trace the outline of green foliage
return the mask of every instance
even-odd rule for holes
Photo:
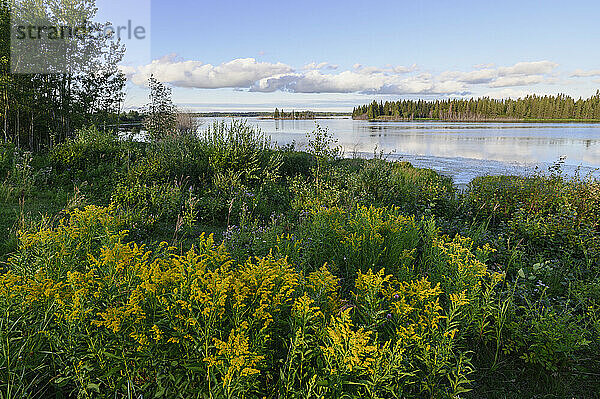
[[[566,393],[568,386],[585,398],[593,390],[600,338],[599,230],[599,185],[595,179],[563,178],[557,165],[549,176],[479,178],[458,195],[450,180],[432,171],[415,168],[407,163],[341,158],[332,135],[319,128],[310,136],[309,153],[276,147],[258,130],[241,122],[212,125],[200,134],[177,134],[152,142],[131,142],[89,127],[46,154],[32,154],[4,146],[0,159],[3,168],[0,225],[5,238],[0,244],[0,391],[4,397],[53,396],[112,397],[128,396],[187,397],[489,397],[488,386],[495,377],[506,390],[491,387],[491,393]]]
[[[405,162],[396,162],[392,163],[381,160],[375,159],[368,162],[357,174],[353,184],[354,195],[367,204],[377,204],[382,206],[393,205],[400,206],[406,213],[425,213],[432,212],[439,215],[451,215],[456,206],[455,198],[455,191],[451,179],[441,176],[433,171],[426,169],[418,169]]]
[[[90,207],[71,213],[69,220],[54,228],[44,228],[21,236],[20,254],[9,261],[8,271],[0,276],[1,352],[0,389],[10,396],[12,388],[20,395],[49,395],[52,391],[79,396],[149,395],[159,397],[210,395],[220,397],[269,397],[277,392],[294,398],[315,395],[331,398],[347,395],[359,397],[401,396],[418,398],[424,391],[433,396],[448,395],[453,398],[465,391],[472,371],[465,354],[455,355],[456,323],[447,322],[439,302],[440,288],[423,279],[401,283],[382,271],[357,274],[353,297],[357,299],[355,307],[341,307],[339,280],[324,267],[303,277],[285,258],[266,256],[235,264],[222,246],[216,245],[212,237],[201,236],[197,246],[181,256],[177,249],[161,244],[154,253],[134,243],[124,244],[125,232],[111,229],[118,222],[111,209]],[[23,261],[35,246],[45,251],[34,269],[23,269]],[[364,315],[374,315],[378,323],[363,325]],[[22,354],[29,353],[24,363]],[[457,311],[451,308],[448,317]]]
[[[292,150],[284,150],[280,151],[281,159],[281,165],[279,170],[282,176],[285,177],[290,178],[301,175],[305,177],[309,176],[311,172],[311,168],[316,162],[313,155],[303,152],[296,151]]]
[[[7,143],[0,143],[0,178],[1,180],[5,179],[13,163],[13,158],[15,150],[14,145]]]
[[[115,167],[115,161],[119,160],[122,154],[123,146],[115,134],[111,132],[107,133],[103,132],[92,126],[78,131],[73,139],[69,139],[53,148],[50,154],[51,161],[54,167],[60,172],[67,171],[74,173],[88,173],[104,165],[108,165],[111,169]]]
[[[523,98],[515,99],[493,99],[486,97],[475,99],[454,99],[429,101],[419,100],[408,100],[379,102],[373,101],[371,104],[355,107],[352,114],[354,119],[384,119],[395,120],[436,119],[452,121],[509,120],[600,120],[600,91],[588,99],[575,99],[563,94],[555,96],[545,96],[529,95]]]
[[[519,307],[515,312],[523,312],[512,317],[507,326],[508,336],[504,349],[505,353],[517,353],[523,361],[550,371],[557,371],[573,362],[577,362],[579,354],[588,347],[590,343],[587,332],[583,329],[581,316],[574,315],[569,308],[558,308],[554,306],[545,304],[544,299],[535,303],[527,301],[525,305]]]
[[[597,181],[575,178],[570,180],[555,174],[549,177],[538,176],[522,178],[518,177],[492,177],[475,179],[467,195],[466,202],[475,218],[480,221],[489,220],[493,228],[500,232],[501,240],[500,245],[505,248],[514,245],[513,253],[519,254],[515,267],[511,271],[513,275],[520,268],[530,269],[531,265],[549,261],[562,265],[554,269],[555,289],[565,281],[557,281],[563,278],[581,278],[597,274],[597,266],[600,261],[600,241],[599,233],[600,207],[599,186]],[[506,251],[502,251],[501,256],[507,256]]]
[[[224,189],[232,185],[236,186],[245,185],[255,185],[264,181],[272,181],[278,178],[278,171],[281,161],[278,153],[270,151],[272,145],[269,139],[265,137],[263,133],[247,124],[234,120],[228,125],[223,122],[214,124],[203,133],[202,140],[207,149],[210,169],[213,181],[218,188]]]
[[[185,197],[185,191],[181,185],[174,185],[166,183],[159,183],[145,184],[137,183],[129,186],[120,184],[116,187],[112,197],[112,201],[123,214],[124,218],[136,229],[145,230],[160,227],[156,225],[172,222],[176,219],[183,204]],[[174,228],[174,223],[167,227],[170,229]]]
[[[60,220],[57,227],[47,226],[39,227],[33,231],[18,231],[20,245],[17,252],[8,259],[12,270],[22,276],[32,277],[41,271],[47,276],[60,280],[66,278],[68,273],[73,271],[86,272],[87,270],[83,268],[89,255],[97,252],[102,246],[111,244],[123,237],[125,232],[119,233],[119,228],[123,223],[112,215],[112,208],[101,208],[94,206],[89,206],[82,210],[78,209],[66,211],[66,216]]]
[[[177,111],[175,106],[172,102],[171,93],[171,88],[160,82],[152,75],[148,81],[150,92],[150,102],[144,111],[146,115],[143,124],[147,132],[149,140],[153,142],[158,142],[176,135],[177,120],[176,117]]]
[[[406,217],[400,214],[399,210],[394,208],[388,210],[379,208],[359,206],[349,212],[338,208],[329,208],[313,209],[301,228],[299,236],[283,235],[278,239],[277,246],[282,255],[288,256],[302,266],[303,270],[313,271],[325,263],[330,264],[334,271],[345,278],[348,284],[357,271],[372,269],[378,270],[384,267],[398,277],[407,279],[412,276],[416,252],[421,240],[418,223],[414,217]]]
[[[15,6],[11,1],[0,2],[0,46],[3,52],[0,58],[1,102],[2,113],[0,121],[3,127],[3,142],[11,142],[20,149],[34,151],[49,149],[71,137],[74,131],[90,124],[109,126],[117,123],[124,96],[125,76],[117,66],[122,59],[124,52],[124,46],[103,33],[104,24],[90,22],[97,20],[98,9],[94,0],[75,0],[66,5],[61,2],[33,2],[24,7]],[[37,67],[48,70],[22,70],[15,74],[11,68],[11,56],[20,57],[10,51],[11,20],[18,18],[34,25],[33,16],[51,26],[76,26],[86,20],[85,29],[96,39],[77,44],[64,42],[66,52],[71,60],[68,73],[52,73],[48,59],[53,57],[44,53],[44,48],[35,48],[30,56],[39,56],[35,63]],[[23,67],[31,66],[32,60],[18,63]]]

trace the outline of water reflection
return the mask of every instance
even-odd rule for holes
[[[334,135],[347,154],[373,154],[374,150],[394,153],[393,157],[406,159],[422,167],[428,167],[450,175],[458,182],[468,181],[475,176],[485,174],[518,173],[529,173],[537,167],[543,169],[555,162],[562,156],[566,156],[566,171],[571,173],[580,165],[585,173],[600,167],[600,125],[583,123],[477,123],[411,122],[380,122],[354,121],[348,118],[321,119],[316,121],[306,120],[278,120],[247,118],[248,122],[257,126],[279,144],[284,145],[294,141],[301,149],[306,141],[306,134],[315,129],[315,123],[328,128]],[[210,123],[214,118],[206,118],[205,122]]]

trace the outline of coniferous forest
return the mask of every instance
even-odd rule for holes
[[[352,118],[357,119],[409,120],[418,119],[435,119],[448,121],[525,120],[600,120],[600,90],[595,95],[587,99],[575,99],[569,96],[561,94],[554,96],[538,96],[534,95],[518,99],[492,99],[487,97],[475,99],[418,100],[407,100],[379,102],[374,101],[368,105],[358,106],[353,109]]]

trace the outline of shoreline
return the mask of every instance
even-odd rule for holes
[[[573,123],[591,123],[600,124],[600,120],[596,119],[483,119],[479,120],[469,119],[454,119],[424,118],[417,118],[409,119],[401,118],[397,119],[391,118],[379,118],[375,119],[359,118],[352,118],[352,120],[358,120],[372,122],[434,122],[457,123],[566,123],[564,124]]]

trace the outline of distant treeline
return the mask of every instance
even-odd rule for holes
[[[475,99],[454,99],[429,101],[423,100],[410,100],[378,102],[374,101],[371,104],[355,107],[352,114],[353,119],[380,119],[387,120],[437,119],[451,121],[515,120],[600,120],[600,90],[595,95],[587,99],[575,99],[563,94],[555,96],[529,96],[515,100],[511,99],[493,99],[486,97]]]
[[[275,112],[207,112],[201,113],[195,112],[189,114],[195,117],[234,117],[249,118],[256,117],[282,119],[313,119],[317,117],[342,116],[350,116],[350,112],[326,112],[304,111],[298,111],[286,112],[283,110],[276,109]],[[306,116],[310,116],[310,118]]]
[[[271,116],[271,112],[194,112],[189,114],[194,117],[267,117]]]

